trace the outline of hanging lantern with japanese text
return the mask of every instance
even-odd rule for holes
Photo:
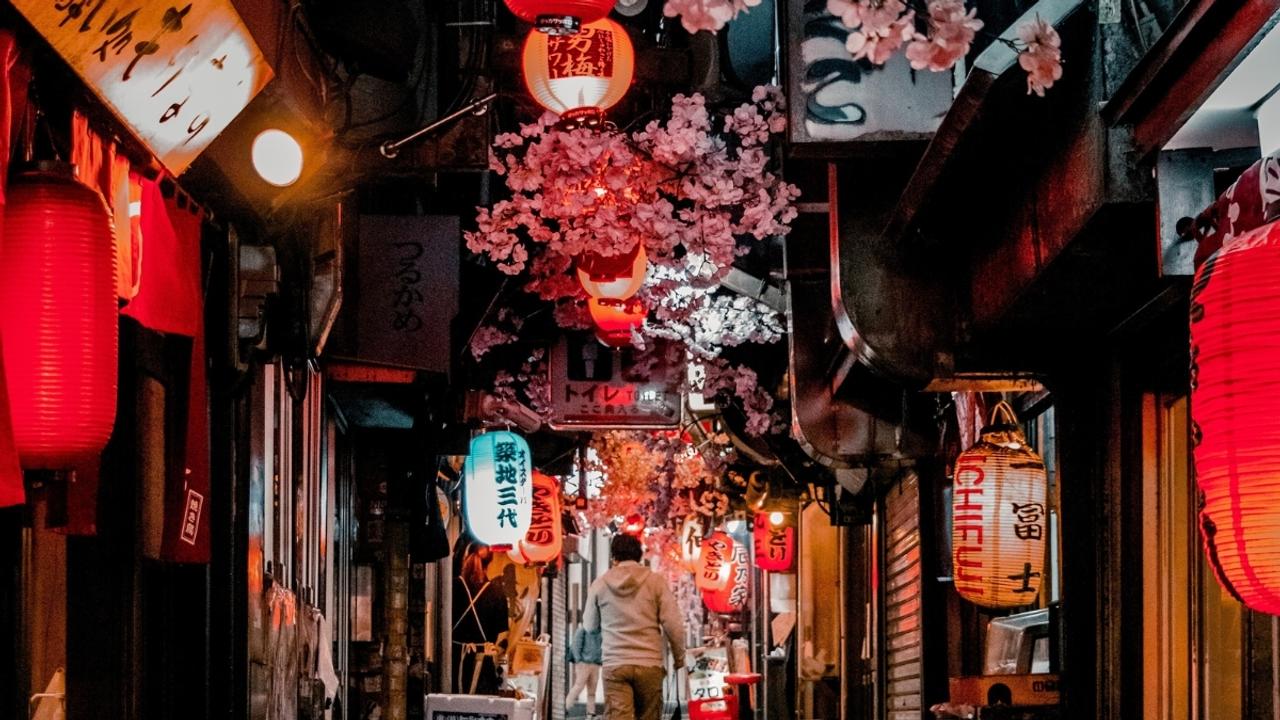
[[[0,328],[16,448],[23,468],[64,470],[99,455],[112,433],[117,408],[117,351],[118,305],[115,245],[109,212],[100,194],[77,181],[66,166],[49,165],[17,176],[9,186],[4,221],[4,240],[0,253]]]
[[[1199,522],[1204,550],[1222,587],[1254,611],[1280,615],[1280,441],[1280,281],[1280,223],[1274,223],[1237,235],[1200,266],[1191,292],[1191,412],[1193,423],[1195,477],[1202,499]]]
[[[715,531],[702,540],[695,576],[695,583],[699,590],[714,591],[723,589],[732,580],[732,562],[736,544],[732,536],[722,531]]]
[[[774,510],[756,513],[754,517],[753,540],[755,565],[760,569],[772,572],[790,572],[794,569],[795,551],[795,526],[793,513]]]
[[[560,36],[533,32],[527,37],[523,52],[523,67],[526,86],[533,98],[543,107],[567,120],[598,121],[606,110],[620,101],[630,87],[634,72],[634,50],[627,32],[621,25],[606,18],[585,25],[576,34]]]
[[[978,605],[990,608],[1010,608],[1028,605],[1036,600],[1040,588],[1045,557],[1047,477],[1043,460],[1027,443],[1011,407],[1003,401],[994,408],[990,425],[983,429],[980,439],[973,447],[961,453],[955,463],[952,505],[953,576],[956,589],[962,597]]]
[[[551,34],[572,34],[578,32],[582,24],[596,21],[607,16],[615,4],[615,0],[506,0],[506,5],[519,18],[534,25],[538,30]]]
[[[723,614],[730,614],[741,612],[747,605],[750,586],[750,559],[746,543],[736,541],[728,563],[729,569],[729,581],[718,590],[702,590],[701,595],[705,606],[712,612]]]
[[[559,483],[554,477],[534,470],[533,475],[533,493],[530,525],[524,537],[508,554],[515,561],[527,565],[543,565],[553,562],[560,554],[563,546],[562,505]]]
[[[692,572],[697,571],[705,530],[702,520],[696,515],[691,515],[683,521],[680,535],[682,564],[687,571]]]
[[[481,434],[472,439],[464,470],[463,514],[467,528],[477,542],[499,549],[511,549],[526,536],[532,517],[533,495],[532,464],[529,446],[523,438],[509,431],[493,431]]]

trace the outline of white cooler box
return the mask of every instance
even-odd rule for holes
[[[497,697],[468,695],[428,694],[426,705],[426,720],[532,720],[534,715],[534,701],[530,699],[517,699]]]

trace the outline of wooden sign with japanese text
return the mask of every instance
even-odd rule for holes
[[[171,173],[180,174],[221,133],[273,77],[273,71],[229,0],[172,1],[110,0],[15,0],[13,4]]]

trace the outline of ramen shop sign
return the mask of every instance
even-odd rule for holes
[[[14,5],[55,50],[173,174],[180,174],[239,114],[274,75],[230,0],[192,0],[188,2],[123,0],[14,0]]]

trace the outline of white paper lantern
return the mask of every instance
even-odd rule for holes
[[[530,525],[532,513],[532,460],[528,445],[524,439],[510,431],[493,431],[472,438],[469,455],[466,461],[463,500],[464,519],[469,532],[477,542],[497,548],[510,549],[525,537]]]

